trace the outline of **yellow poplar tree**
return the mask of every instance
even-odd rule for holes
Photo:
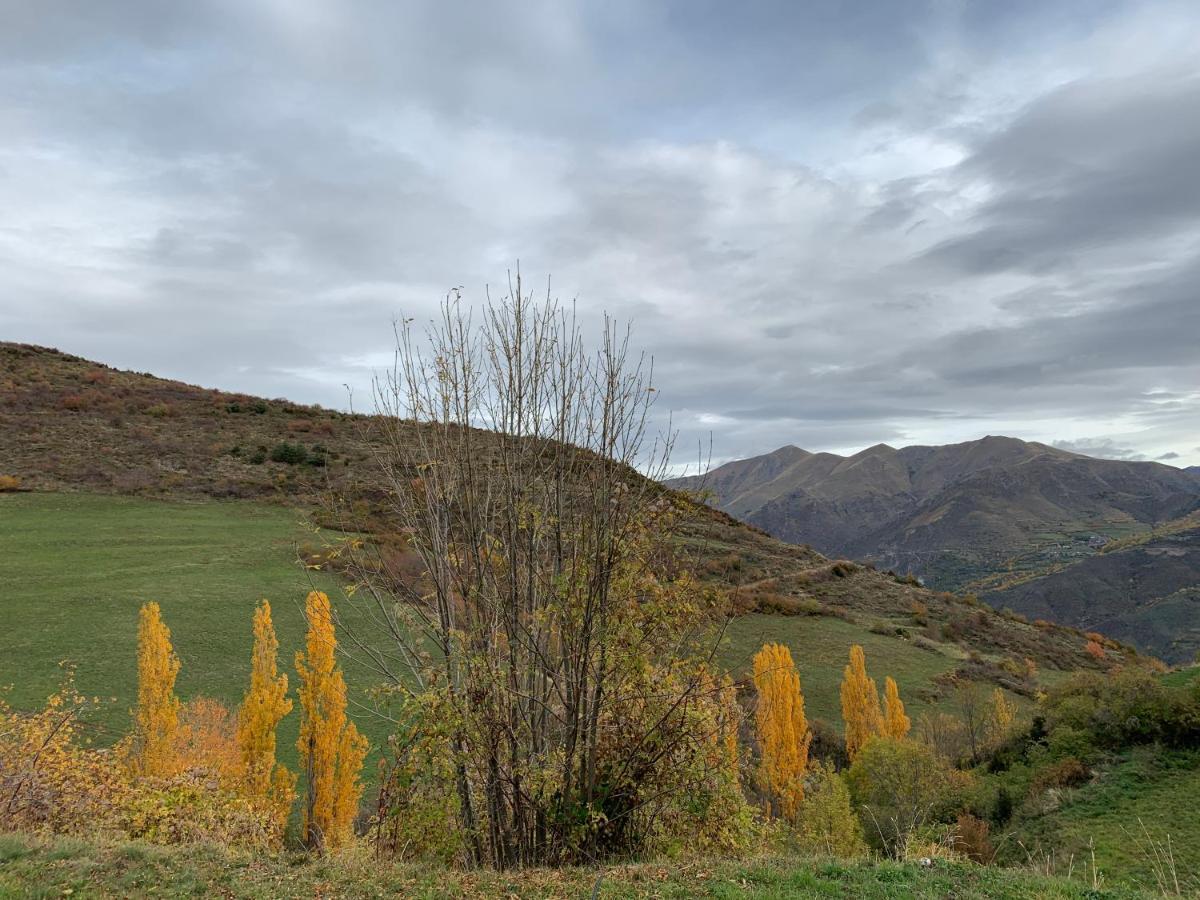
[[[134,717],[134,739],[131,766],[137,774],[149,776],[165,776],[173,774],[177,767],[176,739],[178,735],[180,703],[174,692],[174,684],[180,668],[180,662],[171,645],[170,632],[162,619],[159,605],[154,601],[141,606],[138,633],[138,702]]]
[[[1015,706],[1006,696],[1003,690],[997,686],[992,693],[988,716],[988,728],[991,739],[997,741],[1003,739],[1009,731],[1015,718],[1016,710]]]
[[[885,680],[884,721],[884,734],[889,737],[900,739],[907,737],[911,727],[911,719],[906,715],[904,704],[900,697],[897,684],[893,678],[889,676]]]
[[[864,651],[860,645],[853,645],[850,650],[850,661],[845,670],[840,692],[845,731],[846,750],[852,761],[870,739],[883,734],[883,721],[878,693],[875,683],[867,674]]]
[[[306,842],[316,849],[334,848],[349,839],[362,790],[359,779],[368,744],[346,715],[346,689],[342,673],[335,663],[336,641],[329,598],[323,593],[315,591],[309,594],[306,601],[308,627],[305,652],[296,654],[296,666],[300,676],[301,727],[297,746],[307,781],[303,824]]]
[[[282,836],[294,797],[295,775],[276,763],[276,732],[280,720],[292,710],[293,702],[287,698],[288,676],[277,671],[278,642],[273,625],[269,603],[265,598],[256,610],[253,619],[254,637],[250,685],[244,697],[238,718],[237,740],[243,771],[245,793],[269,813],[278,835]]]
[[[804,779],[808,766],[808,755],[812,736],[807,723],[800,680],[789,649],[781,644],[767,644],[753,657],[754,681],[758,697],[755,717],[756,731],[761,753],[759,780],[765,792],[777,802],[779,811],[786,819],[795,820],[804,797]]]

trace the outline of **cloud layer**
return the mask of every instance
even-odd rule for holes
[[[1200,457],[1200,12],[1188,3],[715,3],[342,3],[331,0],[96,4],[50,0],[0,11],[0,338],[45,343],[112,363],[212,385],[344,406],[346,383],[365,393],[372,362],[386,358],[393,315],[427,316],[451,286],[477,298],[516,261],[595,320],[603,309],[633,321],[638,342],[654,355],[662,409],[681,430],[681,463],[711,432],[716,460],[762,452],[784,443],[844,452],[875,443],[939,443],[999,433],[1187,466]]]

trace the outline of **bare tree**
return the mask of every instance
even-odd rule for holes
[[[647,428],[655,393],[648,360],[631,352],[629,332],[607,319],[597,350],[588,351],[572,310],[524,294],[519,274],[504,300],[487,302],[477,322],[454,292],[443,305],[441,318],[420,341],[406,323],[397,329],[396,366],[376,386],[381,514],[403,538],[403,552],[356,566],[362,585],[356,603],[369,605],[371,626],[342,627],[354,651],[402,693],[434,692],[454,776],[458,822],[469,862],[499,867],[593,857],[634,847],[699,757],[719,741],[712,731],[728,718],[710,712],[717,694],[699,653],[698,634],[711,636],[708,601],[687,575],[674,572],[666,536],[680,513],[679,503],[656,483],[671,452],[671,436],[652,439]]]
[[[986,699],[982,689],[977,683],[964,678],[957,678],[955,684],[954,698],[956,707],[965,730],[970,750],[970,760],[973,765],[979,761],[979,747],[983,739],[987,720],[986,709]]]

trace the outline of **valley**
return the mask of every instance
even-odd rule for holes
[[[699,491],[717,506],[784,540],[916,576],[935,588],[975,593],[999,608],[1113,635],[1176,662],[1193,658],[1195,638],[1174,639],[1177,623],[1185,618],[1200,562],[1187,535],[1195,526],[1194,512],[1200,508],[1200,480],[1194,473],[1160,464],[1095,459],[1044,445],[1002,437],[941,447],[873,447],[847,458],[786,447],[767,455],[725,464],[702,476],[671,481],[672,486]],[[1121,547],[1136,547],[1152,536],[1171,543],[1137,551],[1136,558],[1164,562],[1128,596],[1132,570]]]

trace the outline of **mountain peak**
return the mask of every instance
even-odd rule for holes
[[[856,454],[851,458],[859,457],[874,456],[885,454],[890,455],[896,453],[896,448],[882,442],[871,446],[863,450]]]

